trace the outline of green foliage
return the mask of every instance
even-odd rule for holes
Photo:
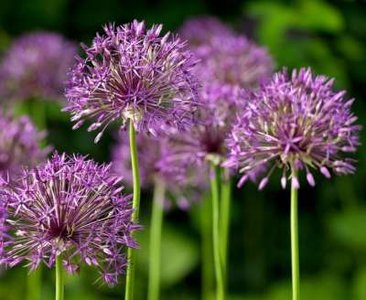
[[[343,245],[355,250],[362,250],[366,252],[366,232],[365,228],[366,222],[366,208],[359,206],[353,209],[341,212],[330,217],[329,224],[331,234]]]
[[[167,287],[171,286],[182,280],[197,266],[199,258],[199,248],[193,239],[188,236],[184,235],[177,229],[168,224],[165,224],[163,229],[161,255],[161,282],[162,286]],[[138,258],[140,271],[147,277],[148,266],[149,262],[148,251],[138,251]],[[139,242],[142,249],[148,249],[149,245],[148,229],[139,234]]]

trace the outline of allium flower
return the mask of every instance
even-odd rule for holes
[[[99,271],[102,279],[109,285],[113,285],[117,283],[119,275],[124,273],[127,262],[124,252],[126,247],[136,247],[136,243],[131,236],[131,232],[139,228],[131,220],[132,209],[130,203],[130,196],[121,195],[122,189],[119,178],[111,174],[111,165],[99,165],[94,162],[83,157],[59,155],[55,154],[48,162],[39,167],[25,171],[23,176],[16,185],[3,182],[0,191],[0,203],[6,211],[1,214],[0,251],[0,263],[8,267],[12,267],[23,261],[27,262],[31,270],[36,269],[42,261],[49,267],[54,266],[57,255],[62,257],[64,267],[71,273],[78,271],[81,263],[96,267]]]
[[[218,164],[226,157],[227,151],[225,143],[225,139],[235,118],[235,114],[238,104],[244,96],[244,91],[237,86],[214,84],[207,84],[203,89],[201,93],[201,100],[202,104],[198,116],[198,124],[194,126],[187,131],[181,133],[177,133],[169,135],[166,147],[170,155],[164,155],[163,161],[168,164],[174,164],[181,161],[194,165],[202,167],[205,161],[210,160]]]
[[[203,180],[205,173],[203,169],[199,169],[192,165],[187,161],[180,160],[169,163],[163,158],[170,156],[166,138],[158,138],[142,134],[137,137],[137,143],[139,159],[140,178],[142,187],[147,188],[153,187],[157,180],[164,182],[167,190],[165,206],[169,206],[175,202],[179,208],[185,209],[189,207],[191,203],[200,199],[201,191],[206,188],[205,184]],[[119,141],[113,150],[113,169],[115,173],[123,177],[127,185],[132,186],[133,182],[131,167],[130,151],[127,134],[121,134]]]
[[[354,172],[353,159],[342,156],[350,152],[355,152],[359,142],[358,134],[361,127],[354,124],[357,119],[350,110],[353,100],[345,99],[345,91],[333,92],[333,80],[323,76],[317,76],[309,69],[302,68],[298,71],[294,70],[290,77],[285,70],[274,75],[272,81],[250,96],[247,107],[238,113],[238,118],[230,136],[227,141],[230,152],[228,159],[224,165],[231,167],[238,167],[243,176],[239,183],[239,187],[246,181],[249,172],[259,167],[267,169],[268,173],[260,182],[259,189],[264,188],[270,176],[276,167],[282,169],[281,185],[285,189],[287,180],[291,178],[295,187],[299,187],[298,178],[294,175],[304,168],[308,182],[312,187],[315,183],[311,170],[319,169],[324,176],[330,178],[329,169],[340,175]]]
[[[225,36],[219,36],[211,38],[208,43],[203,44],[195,49],[195,54],[200,60],[200,64],[197,64],[196,71],[204,83],[207,82],[218,81],[219,83],[237,85],[243,88],[249,88],[258,87],[259,83],[263,82],[270,78],[273,68],[273,63],[271,58],[265,49],[256,45],[255,43],[250,41],[243,36],[238,35],[236,36],[229,35]]]
[[[23,100],[33,98],[41,98],[45,99],[54,98],[58,99],[63,97],[64,85],[66,78],[66,74],[71,67],[76,51],[76,46],[58,34],[46,32],[35,32],[24,35],[15,40],[5,55],[0,66],[0,97],[3,100]]]
[[[21,172],[22,166],[33,166],[46,159],[49,149],[41,149],[40,144],[45,135],[44,133],[38,131],[27,116],[23,116],[17,119],[7,113],[0,111],[0,176],[9,174],[12,179]]]
[[[218,19],[209,15],[200,17],[189,19],[183,23],[181,27],[178,32],[182,39],[187,40],[191,46],[198,46],[203,44],[207,44],[211,38],[215,37],[232,36],[236,33],[228,26],[223,23]]]
[[[100,132],[94,141],[98,142],[107,125],[116,120],[122,121],[122,127],[126,121],[132,119],[137,130],[154,134],[161,132],[166,125],[181,128],[191,123],[193,112],[197,104],[197,81],[191,72],[196,62],[192,55],[186,48],[186,44],[168,33],[164,36],[160,36],[162,25],[156,25],[148,29],[145,28],[144,22],[135,21],[131,23],[116,27],[112,25],[104,26],[104,35],[97,35],[90,48],[84,47],[86,54],[86,59],[79,58],[71,73],[67,90],[68,105],[64,110],[71,112],[73,121],[77,122],[73,128],[79,128],[84,122],[86,118],[94,118],[95,122],[89,127],[88,131],[99,130]]]

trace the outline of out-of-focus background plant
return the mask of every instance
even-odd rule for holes
[[[187,0],[182,2],[162,0],[129,1],[111,0],[100,1],[96,0],[25,0],[15,1],[3,0],[0,4],[0,53],[4,54],[14,39],[24,33],[34,31],[46,31],[59,32],[72,41],[88,43],[106,22],[125,23],[135,18],[144,19],[149,23],[163,23],[166,30],[176,30],[186,19],[202,15],[214,15],[267,48],[276,61],[276,68],[310,66],[317,72],[336,78],[337,88],[348,90],[350,97],[355,97],[354,112],[360,119],[359,123],[365,125],[366,65],[366,2],[353,0],[244,1],[236,0],[220,1]],[[366,300],[366,203],[364,199],[366,176],[365,148],[361,146],[357,154],[358,163],[356,176],[334,178],[328,182],[320,176],[316,179],[318,188],[312,189],[304,184],[299,202],[301,270],[303,282],[303,299],[341,300],[345,299]],[[241,190],[234,191],[229,260],[229,300],[281,300],[290,298],[289,196],[287,191],[282,191],[277,180],[273,180],[270,186],[260,194],[251,183]],[[189,211],[172,210],[168,212],[163,231],[162,262],[162,299],[200,299],[200,265],[201,257],[199,203]],[[28,112],[37,124],[42,112],[47,118],[40,126],[48,130],[47,142],[59,151],[78,152],[100,161],[109,161],[115,140],[115,130],[110,129],[103,140],[97,145],[93,144],[93,135],[81,130],[72,132],[68,114],[62,113],[60,101],[43,101],[33,98],[29,104],[17,106],[18,112]],[[92,282],[96,276],[90,272],[81,272],[81,276],[67,277],[66,294],[67,299],[120,299],[123,282],[113,290]],[[9,271],[0,271],[0,300],[25,299],[27,269],[20,267]],[[146,283],[148,266],[148,251],[138,251],[137,299],[144,299],[146,292]],[[43,275],[43,299],[51,299],[53,294],[53,273],[44,270]],[[142,223],[147,226],[152,194],[147,190],[142,197]],[[140,247],[146,250],[148,243],[148,230],[139,234]],[[7,106],[12,99],[1,99],[0,104]],[[365,144],[363,132],[360,140]]]

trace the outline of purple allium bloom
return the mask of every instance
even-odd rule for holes
[[[0,251],[0,263],[8,267],[12,267],[25,260],[32,271],[36,269],[42,261],[49,267],[54,266],[56,257],[61,255],[64,266],[68,272],[73,273],[78,271],[82,262],[97,268],[103,280],[109,285],[115,285],[118,281],[118,276],[124,273],[127,262],[124,250],[128,247],[136,247],[136,243],[130,234],[139,227],[131,222],[132,210],[129,197],[121,194],[122,189],[120,179],[112,174],[110,165],[99,165],[94,162],[83,157],[75,156],[71,157],[55,154],[46,164],[33,169],[25,170],[23,175],[16,184],[2,182],[0,190],[0,202],[6,212],[1,214]]]
[[[49,149],[40,149],[40,143],[46,135],[42,132],[38,132],[36,128],[27,116],[23,116],[16,118],[11,115],[0,110],[0,176],[8,174],[13,179],[17,174],[21,172],[22,166],[33,166],[41,162],[46,159]]]
[[[196,66],[196,71],[204,83],[209,82],[216,81],[224,84],[237,85],[243,88],[254,88],[258,87],[260,83],[265,81],[270,78],[273,68],[273,63],[265,48],[260,47],[253,42],[248,40],[245,36],[237,35],[227,35],[225,36],[219,36],[211,38],[208,43],[203,44],[195,49],[195,54],[201,62]]]
[[[238,115],[237,121],[227,142],[230,153],[224,166],[237,167],[243,175],[239,183],[240,187],[246,180],[250,172],[259,167],[264,168],[269,171],[259,184],[259,189],[265,188],[270,176],[276,167],[282,169],[281,185],[285,189],[287,180],[291,179],[295,187],[299,187],[298,177],[293,176],[298,171],[304,169],[308,183],[312,186],[316,184],[311,171],[318,169],[327,179],[331,176],[329,170],[339,175],[355,172],[354,159],[342,156],[351,152],[355,152],[359,142],[358,134],[361,127],[354,124],[357,119],[350,110],[353,100],[345,99],[345,91],[333,92],[333,79],[313,74],[310,68],[303,68],[298,71],[294,70],[290,76],[286,70],[275,74],[271,82],[251,94],[248,100],[248,104]]]
[[[71,68],[77,48],[74,44],[66,40],[58,34],[45,32],[34,32],[22,36],[15,40],[5,55],[0,66],[0,97],[3,101],[14,100],[23,100],[33,98],[40,98],[47,99],[51,98],[62,99],[67,72]]]
[[[244,96],[244,91],[237,86],[216,84],[208,84],[201,90],[201,106],[198,116],[198,123],[185,132],[172,134],[168,136],[167,148],[169,155],[164,156],[163,161],[167,164],[173,165],[178,162],[181,161],[197,166],[201,168],[205,165],[205,161],[211,161],[217,164],[221,163],[227,154],[225,139],[231,128],[232,123],[235,119],[235,113],[240,102]]]
[[[128,120],[132,119],[137,131],[148,132],[155,134],[163,131],[165,126],[181,128],[191,124],[194,111],[198,101],[197,93],[198,83],[192,70],[196,63],[190,51],[186,50],[186,43],[168,33],[164,36],[160,36],[162,25],[155,25],[149,29],[145,29],[145,23],[136,21],[120,26],[109,25],[104,27],[104,35],[97,35],[90,47],[83,46],[86,53],[86,59],[79,58],[71,73],[66,94],[68,101],[68,105],[64,110],[71,112],[72,121],[76,121],[74,129],[79,128],[87,118],[92,118],[96,121],[89,127],[88,131],[100,130],[94,142],[98,142],[105,128],[113,121],[120,120],[123,127]]]
[[[139,160],[139,165],[141,185],[144,188],[148,188],[153,187],[157,180],[164,182],[166,187],[166,200],[165,205],[170,206],[170,204],[175,202],[179,208],[185,209],[189,207],[192,202],[199,200],[202,190],[206,188],[203,179],[205,175],[204,170],[196,168],[187,161],[179,160],[169,164],[164,158],[170,155],[167,145],[167,139],[163,137],[158,138],[142,134],[137,136],[137,144]],[[132,175],[131,168],[130,151],[127,134],[121,134],[119,141],[113,150],[113,168],[116,174],[122,176],[127,184],[132,187],[133,180]]]
[[[203,44],[207,44],[211,38],[215,37],[228,36],[232,36],[236,33],[228,26],[223,23],[218,19],[209,15],[200,17],[189,19],[183,23],[178,32],[182,39],[187,40],[191,46],[198,46]]]

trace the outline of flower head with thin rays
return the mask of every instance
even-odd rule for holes
[[[215,17],[209,16],[203,16],[190,19],[184,22],[178,31],[179,35],[184,39],[188,41],[190,45],[195,47],[203,44],[207,44],[211,38],[215,37],[232,36],[236,33],[228,26]]]
[[[21,173],[22,166],[33,166],[45,160],[50,149],[40,149],[40,143],[46,135],[42,132],[38,132],[37,130],[28,117],[24,116],[17,118],[8,113],[4,113],[0,109],[0,176],[8,174],[12,179],[15,178],[17,174]]]
[[[204,83],[209,82],[216,81],[224,84],[237,85],[243,88],[257,88],[261,82],[264,82],[270,78],[273,68],[273,63],[265,48],[260,47],[253,42],[249,40],[244,36],[238,35],[227,35],[225,36],[219,36],[211,38],[208,43],[203,44],[195,49],[195,54],[200,61],[195,70]]]
[[[111,174],[111,165],[99,165],[94,162],[83,157],[75,156],[71,157],[55,154],[48,162],[34,169],[25,170],[23,175],[16,184],[2,182],[0,192],[0,203],[4,210],[1,214],[0,251],[0,263],[10,268],[25,260],[32,271],[43,261],[48,267],[53,267],[57,256],[61,256],[64,266],[69,273],[77,272],[82,262],[97,268],[103,280],[109,285],[115,285],[118,281],[118,276],[124,273],[127,262],[124,252],[127,247],[136,247],[136,243],[130,234],[139,227],[131,222],[132,209],[130,203],[130,196],[121,195],[122,187],[119,178]]]
[[[0,65],[0,97],[2,101],[11,100],[24,100],[32,98],[53,99],[63,99],[64,84],[66,80],[66,74],[71,67],[76,53],[76,46],[58,34],[49,32],[34,32],[22,36],[15,40],[5,54]]]
[[[201,107],[199,111],[197,124],[187,131],[180,133],[172,133],[167,138],[167,143],[166,147],[169,155],[165,155],[162,161],[169,165],[173,165],[180,161],[201,167],[205,165],[205,161],[211,161],[218,165],[226,157],[227,151],[225,143],[225,139],[231,128],[232,123],[235,119],[235,113],[240,102],[244,97],[245,92],[237,86],[216,84],[208,84],[201,90]]]
[[[196,61],[186,47],[186,43],[168,33],[161,37],[162,25],[156,25],[146,29],[144,22],[135,21],[121,26],[108,25],[104,27],[104,35],[97,35],[90,47],[83,46],[87,58],[80,58],[71,71],[66,96],[69,100],[65,111],[71,112],[72,120],[76,122],[74,128],[80,127],[84,122],[86,118],[94,118],[94,123],[87,129],[91,131],[98,130],[98,134],[95,140],[97,143],[106,127],[115,120],[121,121],[123,126],[128,120],[132,120],[137,131],[148,132],[155,134],[162,132],[166,126],[182,128],[192,122],[193,114],[198,102],[197,93],[198,83],[192,71]]]
[[[231,167],[237,167],[243,175],[238,185],[241,186],[246,180],[253,169],[260,167],[267,169],[268,173],[260,182],[259,189],[263,189],[272,173],[276,168],[282,169],[281,185],[284,189],[289,177],[296,188],[300,186],[296,173],[301,170],[305,169],[307,181],[312,186],[316,185],[311,171],[319,169],[326,178],[331,177],[330,170],[339,175],[351,173],[355,171],[353,158],[346,157],[348,153],[355,152],[359,142],[358,134],[361,127],[355,124],[356,118],[350,110],[353,100],[345,99],[345,91],[335,92],[333,88],[333,79],[315,75],[309,67],[298,70],[294,70],[291,75],[285,70],[274,75],[272,81],[265,85],[258,91],[252,93],[248,100],[248,104],[242,111],[238,112],[238,118],[227,141],[230,152],[227,160],[223,165]]]
[[[205,174],[203,170],[198,168],[186,161],[178,160],[169,164],[163,158],[170,155],[167,145],[167,137],[162,137],[158,138],[142,134],[137,136],[137,145],[139,158],[139,165],[141,186],[148,189],[156,184],[157,180],[164,182],[167,190],[164,204],[168,207],[175,203],[180,209],[187,209],[194,202],[200,199],[201,191],[206,188],[203,179]],[[113,168],[115,173],[123,177],[127,185],[132,186],[133,181],[131,169],[130,149],[127,134],[121,134],[119,138],[118,143],[113,150],[112,154],[113,158]]]

